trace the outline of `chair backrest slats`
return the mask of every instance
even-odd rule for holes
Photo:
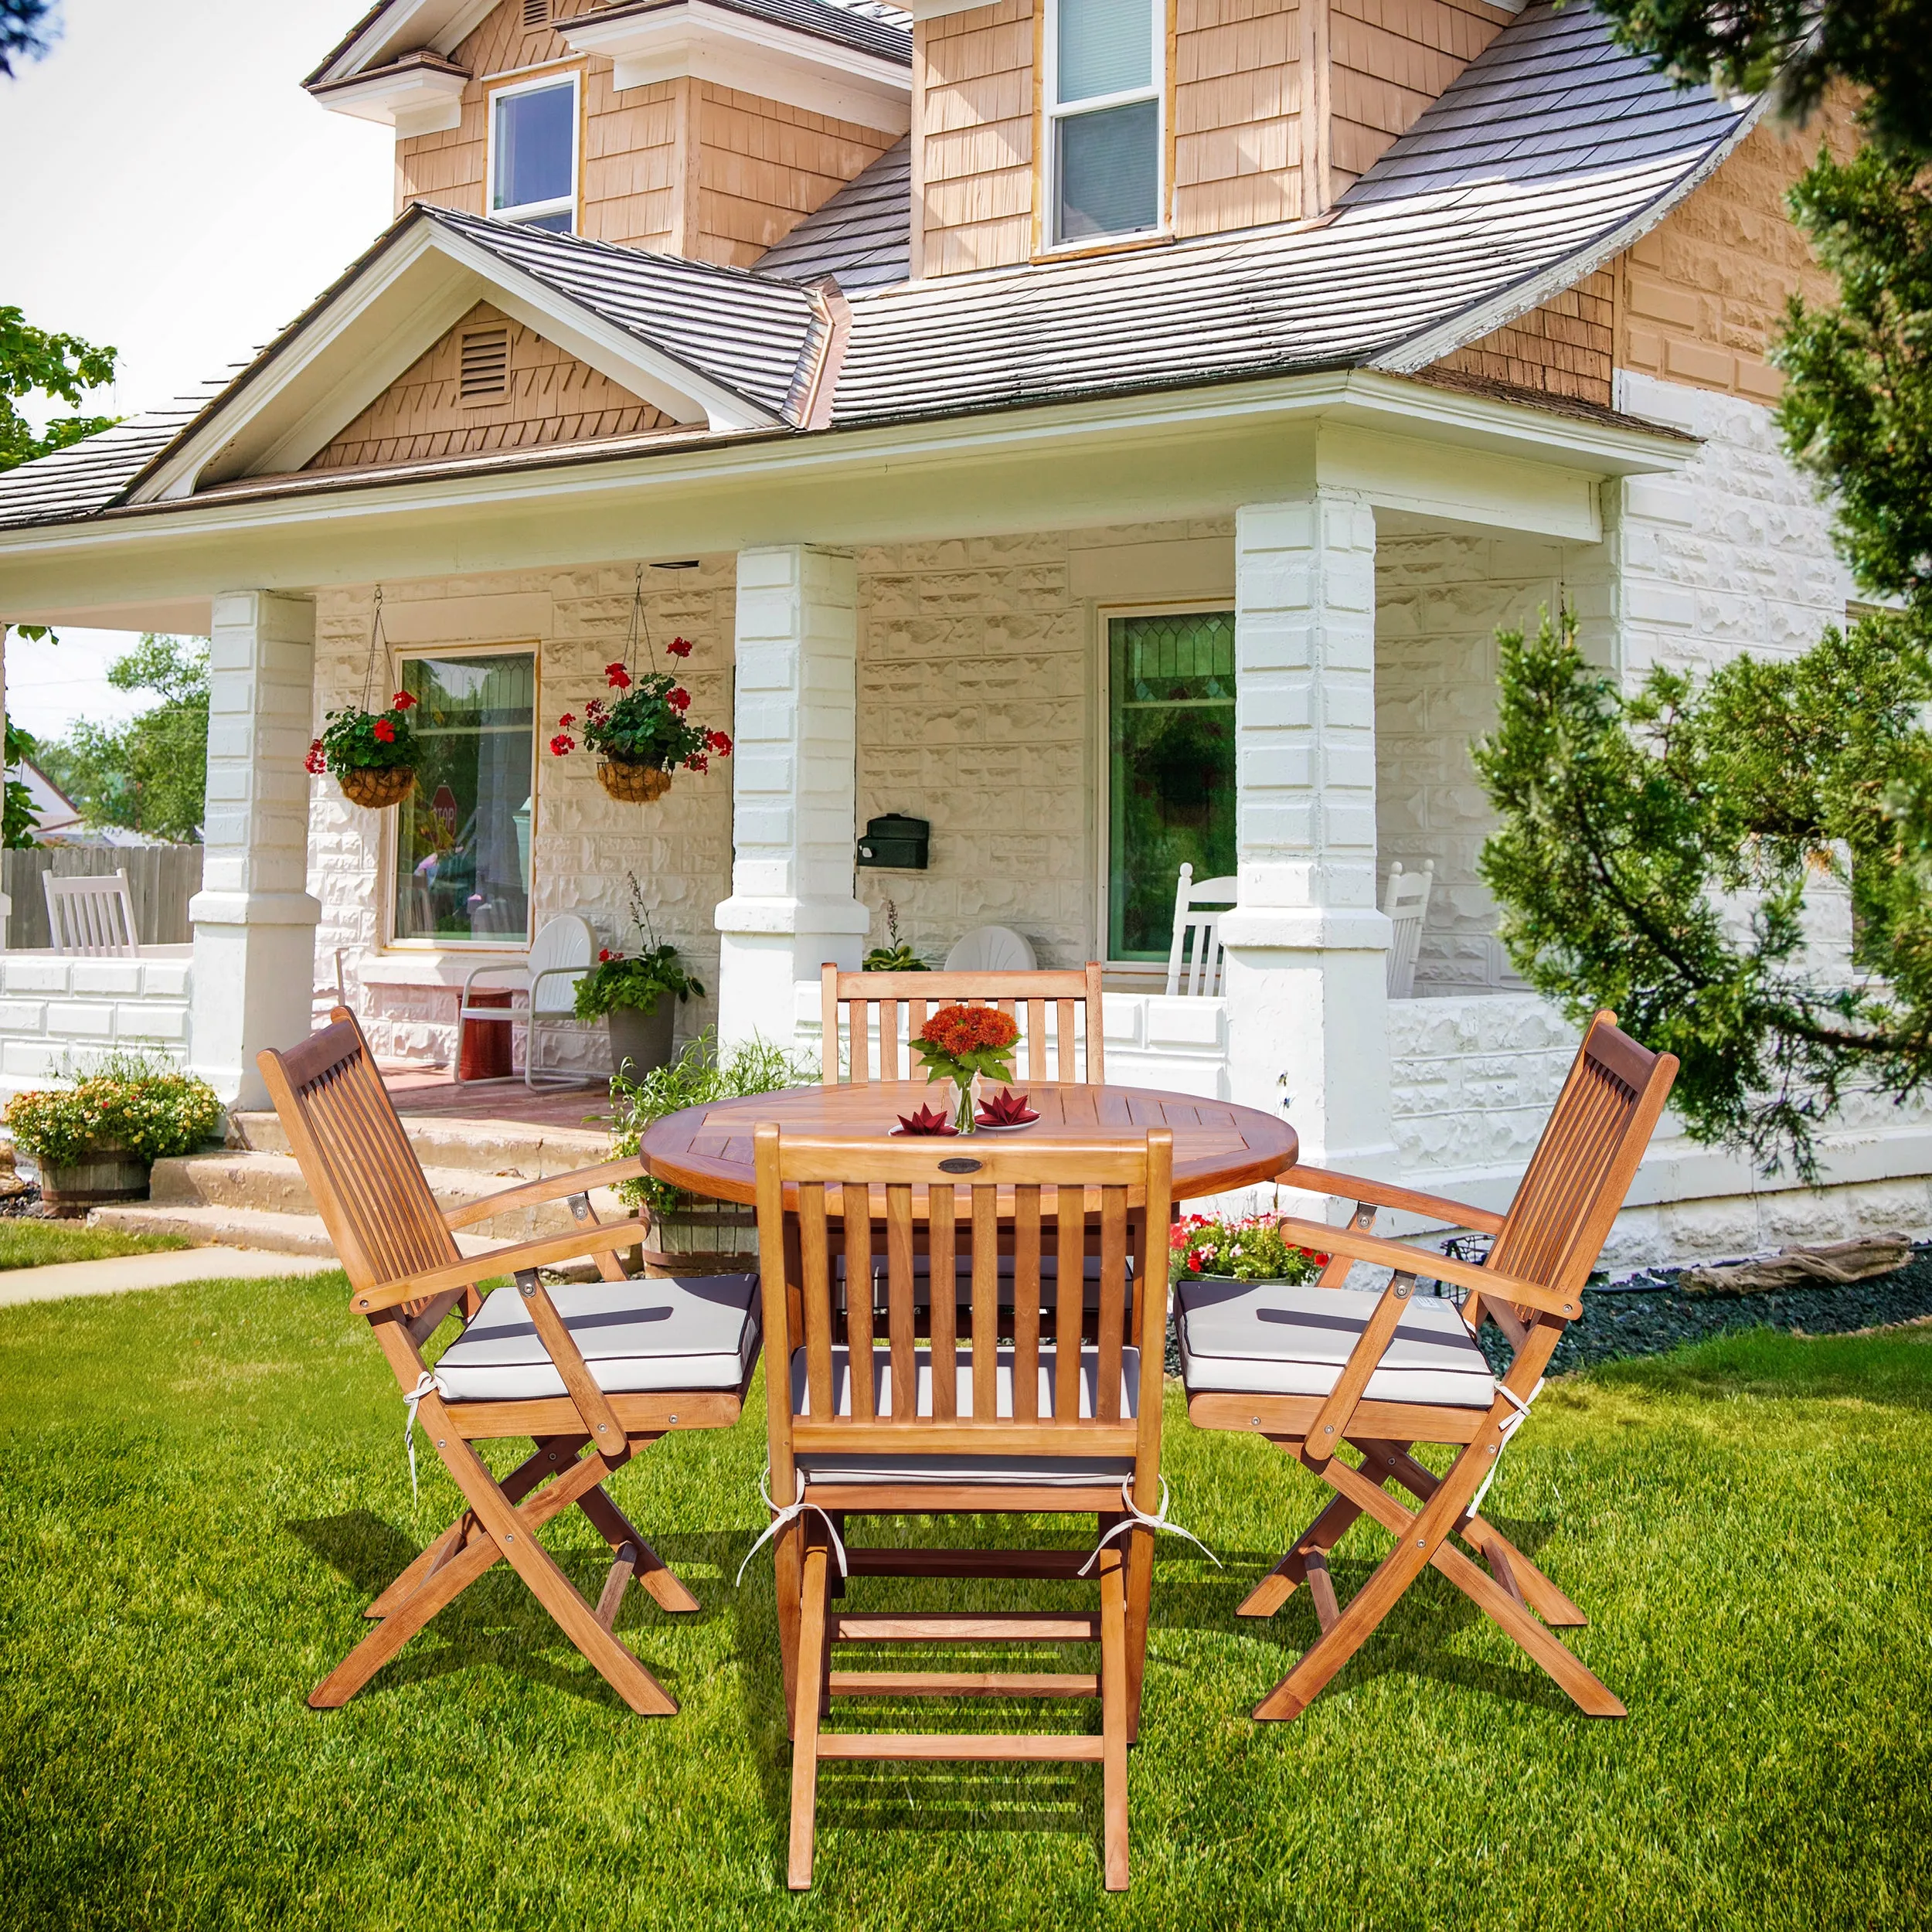
[[[1168,996],[1217,997],[1223,991],[1223,952],[1218,927],[1222,910],[1235,903],[1239,882],[1234,875],[1195,882],[1191,863],[1183,863],[1178,875],[1175,914],[1165,990]]]
[[[1413,996],[1414,977],[1433,879],[1434,861],[1430,859],[1418,872],[1406,872],[1399,861],[1393,866],[1385,892],[1383,910],[1392,924],[1391,943],[1386,961],[1386,993],[1389,998],[1406,999]]]
[[[41,875],[53,947],[63,956],[138,957],[138,935],[127,871],[123,867],[112,874],[57,877],[51,871]]]
[[[354,1287],[368,1287],[456,1261],[458,1253],[353,1016],[338,1007],[330,1024],[284,1053],[267,1050],[257,1060],[308,1185]]]
[[[1128,1274],[1130,1220],[1141,1212],[1165,1226],[1171,1203],[1172,1134],[1158,1128],[1138,1138],[1008,1144],[963,1155],[961,1141],[860,1141],[787,1134],[767,1123],[755,1130],[775,1498],[792,1501],[797,1430],[810,1426],[814,1454],[833,1444],[865,1453],[868,1431],[892,1429],[894,1456],[958,1454],[963,1430],[988,1454],[1003,1454],[1002,1432],[1025,1429],[1024,1454],[1134,1455],[1138,1478],[1157,1469],[1167,1298],[1148,1282],[1133,1294]],[[827,1226],[832,1214],[843,1219],[848,1398],[835,1406],[835,1281]],[[1055,1256],[1054,1364],[1050,1391],[1042,1391],[1043,1273],[1050,1227]],[[920,1395],[917,1256],[923,1231],[928,1261],[930,1400]],[[883,1351],[869,1291],[874,1224],[883,1201],[885,1223]],[[960,1334],[955,1304],[962,1211],[970,1239],[969,1332]],[[1012,1326],[1001,1333],[1002,1215],[1011,1219]],[[1083,1348],[1082,1308],[1087,1287],[1097,1287],[1098,1342]],[[1129,1346],[1141,1352],[1133,1415],[1123,1403],[1122,1379]],[[804,1412],[794,1414],[787,1364],[804,1350]],[[784,1230],[787,1196],[794,1205],[800,1239],[788,1260]],[[920,1429],[949,1431],[929,1452],[917,1447]],[[1083,1364],[1096,1378],[1091,1403],[1083,1403]],[[1098,1449],[1081,1447],[1094,1431],[1111,1431]],[[1090,1247],[1097,1274],[1087,1284]]]
[[[1663,1107],[1679,1064],[1673,1056],[1653,1054],[1617,1029],[1614,1015],[1604,1011],[1594,1016],[1491,1253],[1490,1265],[1506,1274],[1565,1293],[1580,1290],[1594,1267]]]
[[[1104,1032],[1100,967],[1091,963],[1079,971],[892,973],[848,973],[828,963],[821,968],[821,1071],[824,1084],[836,1085],[842,1077],[855,1084],[922,1080],[925,1074],[911,1047],[932,1012],[951,1003],[992,1005],[1015,1019],[1022,1033],[1015,1057],[1015,1080],[1104,1083]]]

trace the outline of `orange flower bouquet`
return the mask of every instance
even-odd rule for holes
[[[1009,1081],[1013,1077],[1012,1051],[1019,1035],[1015,1019],[992,1006],[955,1004],[942,1008],[928,1019],[912,1044],[932,1080],[951,1080],[960,1090],[955,1129],[961,1134],[975,1132],[977,1125],[972,1090],[975,1079],[981,1075]]]

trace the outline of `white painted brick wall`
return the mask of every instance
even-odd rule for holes
[[[137,961],[66,958],[43,951],[0,954],[0,1099],[60,1077],[64,1070],[83,1072],[101,1053],[117,1049],[150,1051],[185,1064],[189,1034],[192,947],[145,947]]]

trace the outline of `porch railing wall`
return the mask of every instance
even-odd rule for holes
[[[0,852],[0,886],[12,902],[5,926],[5,946],[9,951],[47,949],[53,944],[41,877],[49,871],[56,877],[108,875],[124,868],[128,875],[139,942],[144,945],[182,944],[193,939],[188,911],[189,900],[202,887],[203,848],[197,844],[132,847],[48,846]]]

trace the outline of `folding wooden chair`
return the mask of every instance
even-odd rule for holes
[[[775,1340],[767,1376],[770,1473],[785,1684],[794,1750],[788,1883],[798,1889],[811,1883],[818,1764],[827,1760],[1099,1761],[1104,1770],[1105,1885],[1124,1889],[1128,1875],[1127,1750],[1138,1724],[1158,1502],[1165,1292],[1136,1295],[1126,1267],[1129,1196],[1165,1226],[1171,1196],[1172,1135],[1161,1129],[1137,1139],[972,1147],[951,1140],[858,1141],[786,1134],[769,1123],[754,1133],[765,1325]],[[833,1698],[1098,1697],[1101,1734],[855,1733],[823,1728]],[[845,1577],[1095,1579],[1099,1614],[907,1616],[831,1613]],[[847,1546],[842,1537],[849,1515],[1043,1512],[1093,1514],[1104,1539],[1095,1553]],[[1100,1643],[1098,1673],[869,1672],[832,1669],[831,1647],[948,1640]],[[1043,1255],[1085,1255],[1090,1210],[1097,1216],[1100,1296],[1091,1342],[1083,1339],[1080,1297],[1063,1298],[1046,1338],[1040,1317]],[[855,1294],[841,1323],[829,1227],[841,1225],[845,1280],[872,1277],[875,1226],[883,1214],[885,1240],[883,1335],[869,1294]],[[942,1294],[920,1305],[913,1258],[923,1235],[942,1280],[961,1250],[971,1255],[971,1301],[962,1311]],[[1013,1221],[1019,1291],[1010,1342],[1002,1342],[996,1230],[1002,1205]]]
[[[841,1084],[841,1020],[844,1022],[850,1083],[919,1080],[924,1073],[909,1046],[932,1012],[953,1003],[993,1005],[1017,1021],[1022,1034],[1015,1061],[1016,1079],[1103,1084],[1105,1079],[1101,968],[1094,962],[1080,969],[1029,972],[964,971],[890,973],[847,972],[828,962],[821,968],[822,1079],[826,1086]],[[1047,1026],[1049,1005],[1054,1009],[1056,1040],[1050,1072]],[[876,1037],[878,1072],[872,1071],[872,1040]]]
[[[637,1175],[632,1159],[513,1186],[447,1213],[438,1209],[353,1016],[337,1008],[329,1024],[287,1053],[263,1052],[257,1060],[290,1143],[352,1285],[352,1308],[366,1316],[410,1406],[468,1506],[367,1609],[376,1626],[310,1695],[316,1709],[342,1705],[420,1628],[500,1559],[506,1560],[570,1639],[634,1712],[668,1716],[677,1704],[613,1631],[633,1578],[667,1611],[699,1606],[600,1487],[631,1456],[672,1430],[727,1427],[737,1420],[758,1352],[761,1318],[754,1275],[631,1281],[613,1253],[640,1240],[635,1220],[599,1224],[588,1190]],[[614,1558],[594,1610],[537,1540],[542,1526],[574,1503],[611,1544]],[[577,1229],[463,1258],[453,1232],[500,1214],[567,1197]],[[529,1437],[535,1452],[499,1482],[471,1446],[478,1440]],[[546,1287],[538,1271],[589,1254],[605,1279],[596,1285]],[[430,1370],[421,1349],[453,1310],[465,1328]],[[507,1274],[515,1283],[482,1296],[478,1282]]]
[[[1191,1419],[1200,1427],[1264,1434],[1328,1483],[1336,1495],[1239,1609],[1243,1616],[1270,1616],[1306,1580],[1323,1634],[1254,1710],[1257,1719],[1298,1716],[1380,1624],[1424,1566],[1432,1563],[1519,1645],[1588,1715],[1621,1717],[1624,1706],[1545,1628],[1584,1625],[1584,1614],[1477,1511],[1509,1435],[1526,1414],[1562,1331],[1581,1313],[1583,1290],[1644,1153],[1678,1068],[1675,1056],[1653,1055],[1617,1029],[1611,1012],[1596,1015],[1508,1214],[1501,1216],[1409,1190],[1296,1165],[1279,1177],[1282,1185],[1341,1196],[1357,1204],[1348,1229],[1291,1219],[1281,1223],[1287,1239],[1333,1257],[1317,1285],[1182,1284],[1179,1328]],[[1420,1213],[1492,1234],[1486,1264],[1470,1266],[1372,1236],[1376,1207]],[[1336,1601],[1327,1555],[1357,1518],[1366,1514],[1395,1536],[1397,1544],[1345,1608]],[[1515,1359],[1501,1381],[1493,1379],[1474,1336],[1486,1313],[1513,1345]],[[1341,1286],[1357,1260],[1393,1270],[1379,1294]],[[1439,1479],[1410,1453],[1417,1441],[1454,1446],[1455,1461]],[[1464,1302],[1413,1294],[1419,1276],[1467,1289]],[[1487,1572],[1454,1546],[1456,1536],[1488,1563]],[[1393,1482],[1417,1500],[1412,1511],[1388,1492]],[[1345,1442],[1360,1452],[1359,1468],[1337,1454]]]

